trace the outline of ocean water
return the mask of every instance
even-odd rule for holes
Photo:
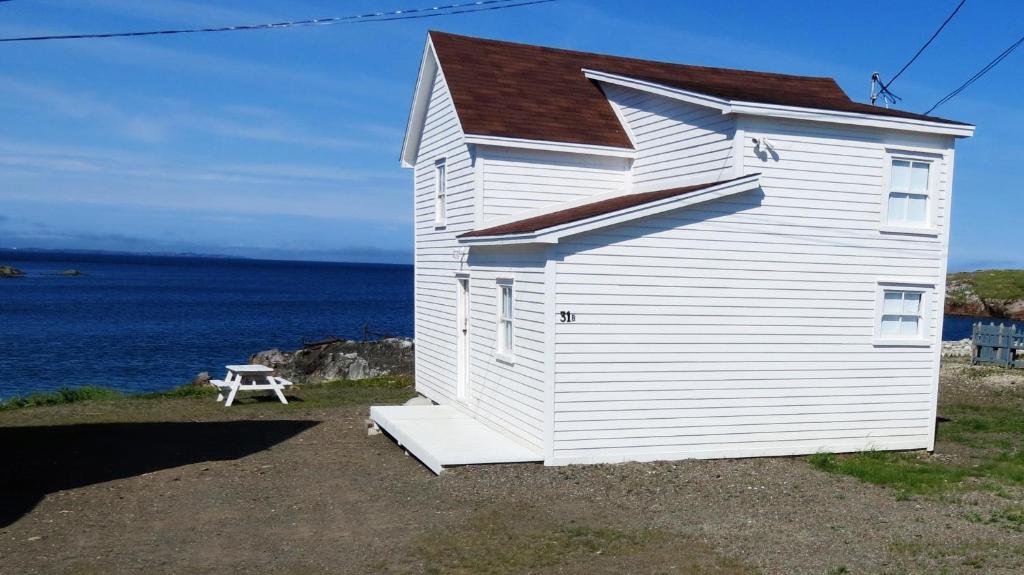
[[[334,336],[361,339],[364,325],[376,332],[405,336],[413,335],[413,266],[270,261],[238,259],[23,252],[2,251],[0,265],[12,265],[26,272],[26,277],[0,280],[0,398],[87,384],[103,385],[127,392],[163,391],[190,381],[200,370],[222,377],[225,364],[245,362],[252,353],[274,347],[293,350],[304,342]],[[71,278],[54,274],[65,269],[80,269],[85,275]]]
[[[981,322],[986,324],[993,323],[997,325],[1002,324],[1008,326],[1017,326],[1018,331],[1024,331],[1024,322],[1016,321],[1003,320],[996,318],[979,317],[946,315],[943,324],[943,340],[945,341],[966,339],[971,337],[974,323]]]

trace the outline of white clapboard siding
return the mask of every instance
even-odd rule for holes
[[[416,383],[417,391],[441,403],[453,403],[456,392],[455,364],[456,304],[456,287],[454,275],[460,264],[452,255],[457,246],[454,235],[473,228],[474,176],[467,147],[462,143],[462,134],[451,98],[442,75],[438,73],[434,76],[432,93],[425,120],[415,167],[415,291]],[[448,207],[446,228],[435,229],[434,196],[434,164],[440,158],[446,158]]]
[[[614,85],[603,85],[606,94],[625,124],[634,142],[637,154],[632,169],[632,181],[639,185],[684,178],[707,181],[732,177],[733,165],[732,141],[736,127],[735,116],[723,115],[720,111]]]
[[[951,171],[948,139],[900,136],[856,129],[744,118],[740,149],[744,173],[761,172],[762,190],[594,231],[564,240],[557,248],[555,308],[576,313],[576,323],[556,323],[552,459],[554,464],[696,457],[720,457],[928,447],[934,419],[935,347],[880,347],[873,344],[879,279],[942,282],[947,193]],[[887,146],[926,148],[939,154],[935,211],[937,237],[880,233]],[[639,151],[632,177],[636,183],[668,169],[652,167],[655,157],[643,154],[655,127],[660,145],[670,145],[674,124],[665,117],[707,122],[728,137],[736,126],[722,126],[721,114],[679,109],[660,98],[611,87],[609,95],[629,124]],[[932,342],[938,341],[939,289],[928,291],[924,329]],[[770,138],[779,157],[759,156],[750,143],[750,135]],[[706,142],[717,141],[698,130],[681,128]],[[686,158],[689,151],[663,157]]]
[[[417,391],[439,403],[458,405],[472,413],[474,417],[539,449],[542,445],[544,393],[541,386],[543,367],[543,325],[539,316],[543,307],[544,262],[538,253],[508,257],[502,260],[500,267],[487,267],[488,261],[476,250],[473,263],[455,256],[460,247],[455,237],[474,228],[477,196],[475,169],[442,74],[435,76],[415,168],[415,291],[416,383]],[[456,323],[457,272],[470,274],[471,366],[469,396],[463,403],[456,399]],[[497,306],[495,280],[497,276],[514,278],[517,298],[516,360],[513,365],[495,363]],[[447,173],[447,221],[444,227],[436,227],[434,208],[434,165],[439,158],[445,158]],[[620,165],[615,171],[620,186],[623,172]]]
[[[544,271],[546,255],[545,249],[526,248],[513,251],[480,248],[473,250],[468,261],[470,268],[471,316],[470,335],[472,348],[471,373],[468,404],[479,416],[506,430],[524,442],[538,449],[543,447],[545,391],[544,385],[545,353],[544,313],[545,283]],[[498,309],[498,279],[512,280],[514,299],[514,357],[511,363],[497,358]]]
[[[523,150],[502,150],[494,148],[481,148],[476,155],[482,172],[483,198],[482,214],[485,221],[514,215],[521,212],[537,209],[602,193],[621,191],[627,183],[625,179],[629,166],[628,161],[621,158],[547,152],[534,152]]]

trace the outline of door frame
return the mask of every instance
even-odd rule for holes
[[[456,279],[456,326],[455,343],[456,381],[456,400],[467,404],[470,393],[471,353],[471,291],[470,276],[466,274],[457,274]]]

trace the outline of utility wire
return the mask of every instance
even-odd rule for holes
[[[966,0],[961,0],[953,11],[933,34],[918,50],[914,55],[894,76],[889,82],[881,85],[881,92],[888,92],[890,87],[902,74],[923,52],[935,39],[958,12],[964,4]]]
[[[983,76],[997,65],[1024,42],[1024,36],[1011,45],[985,66],[957,88],[942,98],[924,113],[926,115],[930,113],[938,107],[952,99],[961,93],[968,87]]]
[[[151,31],[58,35],[0,38],[0,42],[20,42],[54,40],[90,39],[163,35],[241,31],[339,24],[352,24],[425,18],[496,10],[548,3],[557,0],[532,0],[510,3],[515,0],[477,0],[477,1],[422,8],[417,8],[346,16],[309,19],[272,23],[186,29],[175,29]]]

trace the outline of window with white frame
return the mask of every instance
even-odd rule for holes
[[[905,339],[921,339],[923,293],[919,291],[892,289],[883,289],[883,295],[882,312],[879,329],[880,338]]]
[[[894,157],[891,162],[886,203],[886,224],[899,227],[930,227],[931,197],[930,186],[932,166],[930,162],[915,159]]]
[[[499,306],[498,315],[498,352],[509,357],[513,356],[514,333],[514,295],[512,282],[509,280],[499,280],[498,287],[498,302]]]
[[[434,178],[435,200],[434,204],[435,210],[435,226],[444,226],[446,223],[447,210],[446,199],[446,165],[444,160],[439,160],[435,165]]]

